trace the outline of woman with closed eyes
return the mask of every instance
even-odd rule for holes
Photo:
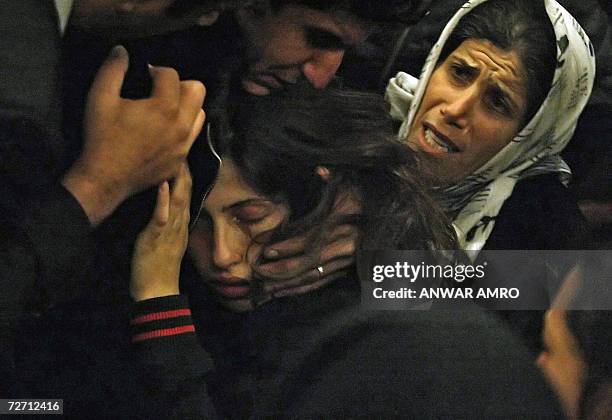
[[[325,261],[320,251],[336,236],[356,231],[342,228],[347,222],[359,226],[358,249],[449,249],[455,244],[449,224],[417,180],[415,154],[395,137],[381,98],[365,94],[326,92],[295,88],[279,96],[242,98],[227,125],[213,118],[212,140],[222,162],[217,182],[204,203],[195,227],[187,238],[189,179],[186,169],[170,188],[165,184],[160,187],[157,208],[149,225],[140,235],[134,255],[131,289],[135,303],[132,321],[138,366],[143,376],[134,382],[143,388],[143,403],[136,405],[157,416],[243,418],[350,417],[473,418],[555,417],[559,412],[551,393],[531,362],[528,352],[505,328],[480,311],[467,311],[459,315],[442,311],[368,311],[361,308],[361,291],[354,267],[341,278],[316,282],[289,296],[266,289],[261,282],[262,249],[267,242],[303,234],[310,259]],[[188,249],[181,273],[181,256]],[[287,267],[288,273],[300,267]]]

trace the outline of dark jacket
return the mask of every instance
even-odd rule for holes
[[[298,418],[326,417],[337,418],[561,418],[556,402],[537,371],[529,354],[504,328],[480,311],[466,311],[462,313],[407,311],[364,311],[359,308],[359,285],[345,279],[307,295],[276,300],[250,313],[236,315],[215,306],[204,290],[192,290],[191,305],[193,317],[186,314],[189,302],[183,297],[161,298],[138,303],[135,314],[135,337],[140,337],[137,360],[145,362],[143,367],[156,381],[148,387],[149,399],[139,406],[154,408],[156,417],[192,418],[211,413],[206,404],[213,404],[217,416],[232,418],[256,418],[265,417]],[[164,337],[155,337],[155,331],[167,331],[170,325],[186,332]],[[175,317],[161,321],[152,319],[171,310]]]
[[[16,342],[23,340],[23,323],[40,317],[56,306],[72,299],[88,286],[82,282],[82,273],[88,269],[94,248],[88,219],[75,199],[58,182],[64,154],[63,143],[59,128],[60,121],[58,104],[60,43],[54,1],[25,0],[17,2],[3,2],[0,17],[3,34],[0,40],[0,172],[2,178],[0,197],[0,279],[2,292],[0,296],[0,394],[4,397],[18,397],[22,388],[18,363],[15,357],[19,352]]]
[[[32,51],[52,55],[54,66],[37,66],[40,82],[53,76],[42,73],[43,68],[54,75],[63,73],[66,84],[63,100],[52,98],[66,105],[65,135],[61,137],[50,119],[32,117],[48,111],[51,92],[40,91],[40,104],[15,106],[4,116],[4,109],[0,110],[0,147],[4,180],[0,201],[2,222],[0,276],[4,292],[0,298],[1,394],[8,397],[37,398],[47,395],[65,399],[65,412],[69,417],[84,418],[96,411],[119,417],[130,410],[135,399],[131,385],[139,373],[130,357],[128,275],[133,239],[150,217],[154,194],[144,193],[125,204],[94,233],[90,227],[86,216],[75,199],[59,185],[60,175],[81,152],[81,120],[88,88],[111,46],[80,33],[67,34],[64,43],[63,69],[59,71],[60,43],[53,1],[49,1],[49,8],[36,8],[34,2],[24,1],[23,6],[30,14],[19,15],[33,24],[40,18],[40,34],[30,25],[26,37],[22,32],[18,39],[32,39],[32,46],[15,51],[7,47],[13,60],[21,53],[29,59]],[[124,94],[131,97],[147,95],[140,89],[147,63],[175,65],[177,61],[190,68],[202,69],[201,61],[220,65],[221,55],[232,51],[219,43],[202,45],[207,38],[201,31],[191,29],[182,34],[171,34],[158,39],[127,45],[133,54],[133,69],[124,85]],[[207,146],[204,138],[193,146],[197,156],[190,158],[195,175],[193,199],[205,192],[216,169],[216,159],[200,158]],[[7,86],[18,100],[20,86]],[[208,66],[211,77],[219,74],[214,67]],[[180,72],[184,76],[193,78],[202,74]],[[182,49],[172,47],[189,39]],[[214,29],[222,32],[228,29],[223,26]],[[207,55],[197,53],[200,49],[208,51]],[[212,79],[208,87],[215,84],[217,79]],[[2,14],[7,20],[15,17]],[[187,56],[191,61],[180,61]],[[2,65],[3,71],[11,68]],[[29,72],[22,77],[30,78]]]

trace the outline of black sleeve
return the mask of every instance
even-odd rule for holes
[[[139,384],[141,388],[135,405],[136,417],[143,418],[216,418],[215,410],[207,391],[206,378],[214,366],[209,354],[199,345],[186,296],[177,295],[141,301],[135,304],[131,323],[133,330],[134,355],[133,359],[140,373]]]
[[[61,47],[54,1],[25,0],[16,2],[3,2],[0,17],[2,32],[0,41],[0,202],[0,394],[14,397],[18,385],[16,334],[21,334],[19,320],[38,316],[76,295],[87,286],[81,279],[81,273],[87,270],[93,259],[93,244],[89,222],[79,204],[59,183],[59,175],[65,168],[65,142],[60,133],[61,114],[59,64]]]
[[[82,278],[93,262],[94,244],[88,219],[79,205],[69,192],[59,185],[53,186],[39,196],[31,198],[30,205],[26,207],[9,205],[9,201],[15,202],[13,192],[5,190],[6,184],[0,192],[3,196],[0,208],[0,278],[2,294],[0,292],[0,342],[2,358],[2,377],[10,389],[15,380],[14,363],[12,359],[14,340],[19,320],[31,317],[37,317],[56,306],[77,296],[88,288]],[[22,209],[19,213],[14,212],[16,208]]]

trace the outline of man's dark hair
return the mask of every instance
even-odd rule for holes
[[[270,4],[275,8],[290,4],[298,4],[311,8],[321,10],[341,10],[353,14],[362,19],[376,23],[397,22],[403,22],[408,24],[412,24],[420,20],[428,10],[432,0],[327,0],[270,0]]]
[[[482,39],[491,41],[495,46],[505,51],[516,51],[527,74],[527,102],[526,123],[533,117],[541,105],[550,89],[556,67],[556,39],[552,25],[544,7],[544,2],[540,0],[491,0],[478,6],[470,13],[463,17],[443,48],[438,64],[442,63],[447,57],[465,41],[469,39]]]
[[[204,6],[210,6],[210,10],[219,9],[228,10],[251,5],[259,5],[267,3],[273,8],[277,10],[286,5],[295,4],[315,9],[328,11],[341,10],[353,14],[359,18],[378,23],[395,22],[414,23],[420,20],[428,10],[432,0],[268,0],[176,0],[169,9],[169,13],[173,15],[179,15],[186,12],[195,5]]]

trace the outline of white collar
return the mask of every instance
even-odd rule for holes
[[[59,27],[61,34],[63,34],[67,25],[70,14],[73,6],[74,0],[54,0],[58,15],[59,19]]]

